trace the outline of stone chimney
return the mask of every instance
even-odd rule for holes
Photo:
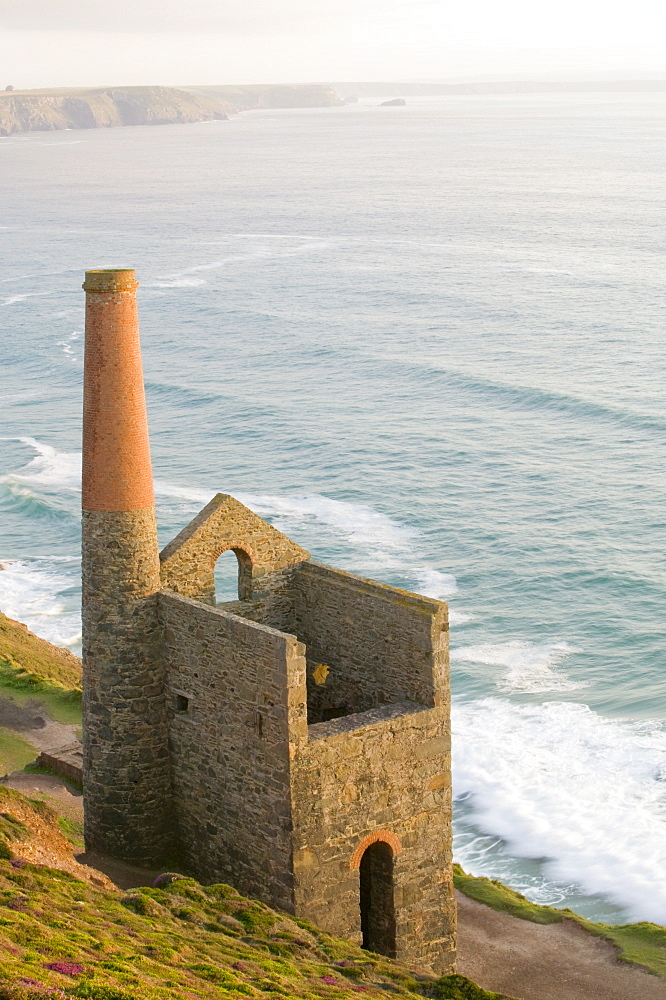
[[[169,766],[164,666],[161,655],[156,593],[160,588],[159,556],[136,299],[137,282],[133,270],[86,271],[86,321],[84,369],[82,523],[84,791],[86,847],[132,861],[156,864],[173,852],[171,829],[171,782]]]

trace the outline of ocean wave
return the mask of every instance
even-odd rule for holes
[[[536,643],[523,640],[514,640],[504,643],[488,643],[451,649],[451,663],[466,663],[502,669],[495,683],[500,691],[511,693],[543,693],[573,690],[585,686],[583,682],[572,681],[563,673],[558,671],[559,665],[564,658],[579,651],[565,642]]]
[[[52,516],[79,517],[80,509],[81,454],[61,452],[30,437],[9,438],[34,449],[37,453],[25,466],[0,478],[0,484],[16,506],[33,516]]]
[[[371,378],[384,378],[390,375],[394,381],[402,375],[417,385],[420,393],[427,389],[431,392],[456,389],[481,396],[487,406],[489,398],[494,399],[499,407],[504,406],[526,411],[549,412],[582,420],[597,420],[638,430],[665,432],[666,421],[656,416],[598,402],[575,395],[543,387],[514,384],[503,382],[458,370],[445,368],[412,360],[408,362],[395,357],[379,360],[371,354],[356,360],[356,366]]]
[[[482,393],[486,397],[492,394],[499,400],[522,409],[548,411],[569,415],[583,419],[597,419],[643,430],[666,431],[666,422],[652,416],[599,403],[595,401],[545,388],[535,386],[513,385],[468,375],[458,371],[447,371],[440,373],[446,380],[470,391]]]
[[[454,795],[471,807],[471,817],[477,829],[504,840],[512,854],[524,858],[545,859],[545,869],[554,880],[579,884],[585,892],[602,895],[628,910],[631,918],[666,924],[666,751],[666,723],[624,723],[602,717],[582,704],[517,705],[497,697],[453,705]],[[490,862],[488,872],[477,869],[476,874],[493,874]],[[464,865],[464,854],[456,859]]]
[[[185,276],[181,277],[141,283],[141,287],[147,289],[191,288],[200,287],[207,283],[204,279],[189,278]]]
[[[61,347],[63,353],[73,361],[77,360],[74,350],[73,344],[80,339],[81,335],[80,331],[74,330],[63,340],[56,342],[56,346]]]
[[[172,401],[189,407],[209,404],[218,402],[222,398],[221,394],[206,392],[186,386],[152,380],[146,380],[145,385],[146,391],[149,397],[155,397]]]
[[[78,558],[69,560],[19,560],[3,562],[0,572],[0,609],[8,617],[22,622],[36,634],[56,645],[77,649],[81,639],[81,625],[78,596],[80,572]],[[71,574],[67,575],[63,572],[68,563],[71,567]]]
[[[27,293],[17,293],[8,297],[0,302],[0,305],[9,306],[20,303],[29,298],[34,297],[38,297],[46,295],[51,293],[45,292],[29,292]]]
[[[301,245],[296,247],[291,246],[286,248],[271,244],[274,239],[284,239],[284,237],[267,236],[263,237],[246,234],[239,236],[235,236],[223,241],[219,241],[214,245],[233,248],[240,239],[239,249],[220,259],[199,264],[169,275],[157,276],[157,281],[142,283],[144,287],[156,288],[169,287],[185,287],[192,285],[206,283],[204,279],[193,279],[188,277],[203,272],[219,270],[230,264],[278,257],[280,258],[298,256],[313,250],[328,248],[330,244],[319,239],[303,237]],[[246,249],[247,241],[261,239],[270,241]]]

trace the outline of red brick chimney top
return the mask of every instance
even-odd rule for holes
[[[85,283],[81,286],[87,292],[111,292],[137,289],[138,285],[134,269],[103,269],[86,271]]]
[[[84,383],[82,506],[85,511],[130,511],[154,507],[154,498],[135,290],[138,286],[134,270],[128,269],[87,271],[83,287],[86,292],[86,317]]]

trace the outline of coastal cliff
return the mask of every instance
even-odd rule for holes
[[[18,91],[0,93],[0,136],[31,131],[100,128],[130,125],[150,125],[197,122],[214,119],[227,119],[230,108],[223,99],[177,89],[156,86],[60,90]]]

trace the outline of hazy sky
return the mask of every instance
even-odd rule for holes
[[[347,80],[438,79],[491,76],[519,78],[546,76],[575,78],[601,73],[623,77],[666,72],[666,0],[112,0],[0,0],[0,48],[1,86],[31,87],[145,83],[182,84]]]

